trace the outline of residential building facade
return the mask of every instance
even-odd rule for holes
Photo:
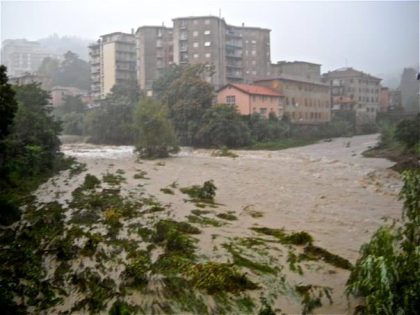
[[[9,77],[16,77],[21,76],[27,73],[36,73],[44,58],[49,57],[58,57],[50,52],[41,47],[41,45],[36,41],[29,41],[25,39],[10,39],[2,41],[1,58],[1,63],[7,67]]]
[[[302,61],[295,61],[291,62],[285,61],[280,61],[275,64],[271,64],[271,76],[275,77],[278,76],[286,75],[290,77],[294,77],[299,78],[310,81],[321,82],[322,79],[321,74],[320,64],[318,64]]]
[[[58,107],[63,105],[65,100],[66,96],[78,96],[85,98],[86,98],[88,92],[74,87],[55,86],[51,89],[50,93],[51,97],[51,105],[54,107]]]
[[[191,17],[177,18],[173,20],[174,24],[173,38],[174,42],[174,62],[177,64],[208,64],[214,66],[214,75],[205,79],[217,88],[221,87],[228,83],[250,82],[256,78],[266,77],[270,69],[270,30],[261,28],[240,26],[242,27],[228,25],[223,18],[212,16],[203,16],[201,17]]]
[[[267,117],[268,117],[271,112],[281,119],[283,116],[283,105],[282,101],[283,97],[282,94],[267,87],[245,84],[237,84],[229,83],[217,91],[217,103],[222,104],[228,104],[236,107],[241,115],[250,115],[254,113],[258,113]]]
[[[381,79],[357,70],[345,67],[326,73],[323,76],[324,81],[329,85],[331,92],[332,111],[349,110],[354,111],[357,124],[365,124],[375,122],[377,113],[380,107],[379,102],[381,88],[380,83]]]
[[[325,84],[319,81],[307,80],[284,74],[284,75],[269,79],[257,80],[255,84],[268,87],[278,92],[284,96],[283,104],[284,106],[284,114],[287,115],[292,123],[301,124],[321,124],[331,121],[330,95],[328,85]]]
[[[90,51],[91,79],[91,95],[97,98],[102,98],[111,92],[112,87],[117,84],[120,85],[128,85],[137,84],[136,53],[135,34],[118,32],[104,35],[96,43],[89,46]]]
[[[381,87],[379,98],[379,111],[382,112],[387,112],[389,111],[390,103],[389,92],[389,88],[385,87]]]
[[[420,95],[419,86],[420,88],[419,82],[417,79],[417,71],[413,68],[405,68],[402,73],[400,86],[401,96],[401,103],[403,107],[406,112],[420,112],[420,98],[419,93]]]
[[[136,34],[136,52],[137,74],[137,80],[141,89],[150,92],[152,89],[153,82],[161,76],[164,70],[170,66],[173,62],[173,29],[162,26],[142,26],[137,29]]]

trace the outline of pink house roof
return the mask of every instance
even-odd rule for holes
[[[250,95],[258,95],[269,96],[280,97],[284,96],[282,94],[267,87],[245,84],[234,84],[230,83],[220,89],[219,90],[219,91],[226,88],[230,86]]]

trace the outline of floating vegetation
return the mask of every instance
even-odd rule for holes
[[[189,195],[193,200],[194,201],[199,201],[204,202],[213,203],[216,192],[217,187],[214,184],[212,180],[209,180],[204,182],[203,186],[195,185],[188,187],[180,188],[180,191],[185,194]]]
[[[220,213],[216,215],[219,218],[226,220],[233,221],[238,219],[235,215],[229,212],[227,213]]]
[[[157,162],[156,161],[155,165],[160,166],[165,166],[166,165],[165,162],[161,161]]]
[[[161,188],[160,191],[166,194],[169,194],[174,195],[174,191],[170,188],[166,187],[165,188]]]
[[[227,224],[223,222],[215,219],[213,218],[204,217],[196,215],[189,215],[185,218],[187,218],[189,222],[199,224],[204,226],[208,225],[216,227],[219,227],[224,225]]]
[[[307,233],[303,231],[299,232],[293,232],[289,234],[288,234],[283,230],[285,229],[276,229],[264,227],[253,227],[251,229],[259,233],[276,237],[282,244],[303,245],[308,244],[312,244],[313,240],[312,236]]]
[[[116,172],[117,174],[121,175],[125,174],[125,171],[121,169],[117,169]]]
[[[112,306],[109,312],[109,315],[128,315],[137,313],[138,310],[134,306],[130,305],[125,302],[120,300],[116,300]]]
[[[264,273],[275,274],[278,272],[273,268],[265,264],[255,262],[239,254],[239,252],[234,249],[232,245],[228,244],[223,244],[223,247],[231,254],[233,259],[233,263],[237,266],[239,266],[247,268],[253,271]]]
[[[122,175],[118,174],[117,175],[107,172],[107,173],[103,175],[103,181],[112,186],[116,186],[122,184],[120,183],[125,182],[125,178]]]
[[[83,172],[87,171],[87,167],[85,163],[81,163],[76,161],[72,161],[74,162],[71,164],[69,173],[70,177],[81,174]]]
[[[245,274],[239,273],[231,264],[211,262],[200,264],[191,265],[184,274],[189,278],[192,285],[199,289],[205,290],[210,294],[215,294],[221,292],[227,292],[236,293],[247,290],[254,290],[258,288],[258,285],[248,279]]]
[[[146,178],[147,172],[142,170],[141,170],[137,170],[137,174],[136,172],[133,177],[135,179],[151,179],[147,177]]]
[[[151,266],[151,263],[148,251],[139,251],[134,254],[134,256],[126,267],[124,274],[125,284],[130,287],[134,287],[139,288],[143,287],[148,284],[148,280],[147,273]]]
[[[328,287],[325,287],[313,285],[308,285],[295,285],[296,292],[302,297],[301,303],[303,306],[302,314],[306,315],[311,313],[314,309],[322,306],[322,299],[326,297],[331,304],[333,303],[331,296],[332,289]]]
[[[243,211],[247,213],[249,215],[254,218],[260,218],[264,216],[263,212],[255,210],[252,205],[248,205],[243,208]]]
[[[208,210],[194,209],[190,211],[192,212],[191,213],[198,216],[211,213],[212,212]]]
[[[229,157],[234,158],[238,157],[238,155],[228,149],[228,147],[224,146],[223,146],[218,150],[213,151],[211,155],[217,157]]]
[[[336,267],[348,270],[351,270],[353,266],[352,265],[348,260],[337,255],[331,253],[325,249],[324,249],[320,247],[310,244],[304,248],[304,254],[302,255],[302,259],[316,260],[321,259],[327,263],[332,265]]]

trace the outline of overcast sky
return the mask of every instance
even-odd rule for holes
[[[387,76],[401,71],[404,66],[419,66],[419,1],[379,1],[375,2],[359,1],[338,2],[320,1],[243,1],[226,0],[222,1],[176,0],[171,1],[125,0],[97,0],[15,1],[1,0],[1,40],[12,38],[24,38],[35,40],[56,33],[60,35],[73,35],[89,39],[94,39],[103,34],[116,31],[128,32],[142,25],[172,25],[172,18],[177,17],[197,15],[222,15],[228,24],[265,27],[271,29],[271,45],[272,61],[287,60],[304,60],[322,64],[322,70],[327,71],[347,65],[377,75]]]

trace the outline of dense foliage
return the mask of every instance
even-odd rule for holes
[[[224,146],[231,147],[239,147],[247,145],[251,142],[250,130],[247,125],[242,119],[236,108],[229,105],[219,104],[207,109],[204,115],[203,114],[202,124],[196,135],[196,142],[202,145],[220,147]]]
[[[12,88],[10,84],[8,84],[8,80],[6,72],[6,67],[0,64],[0,142],[5,138],[9,132],[10,126],[13,120],[15,113],[17,109],[17,103],[14,97],[15,93]],[[1,156],[2,152],[1,147],[1,143],[0,146],[0,162],[1,160]]]
[[[370,242],[361,247],[361,256],[353,269],[347,284],[347,293],[364,297],[364,304],[358,307],[357,311],[363,314],[418,314],[420,306],[420,186],[420,170],[410,170],[403,173],[404,185],[399,196],[404,200],[401,226],[391,225],[382,226],[373,236]]]
[[[69,96],[64,96],[63,105],[55,109],[53,113],[62,122],[63,134],[76,135],[84,135],[84,119],[87,109],[86,105],[82,101],[80,96]]]
[[[202,125],[204,112],[211,107],[213,98],[213,86],[209,83],[202,79],[206,76],[211,76],[212,70],[206,65],[198,64],[196,65],[190,65],[174,66],[169,69],[166,74],[159,79],[154,83],[153,88],[157,98],[167,105],[169,110],[169,116],[173,124],[178,139],[182,145],[196,145],[197,143],[195,135]]]
[[[38,69],[38,74],[48,78],[51,80],[51,86],[62,86],[75,87],[86,91],[90,89],[90,68],[88,63],[78,57],[78,55],[70,51],[64,54],[64,59],[60,62],[59,60],[49,57],[45,58]]]
[[[135,132],[133,128],[133,115],[134,109],[139,100],[140,94],[137,86],[123,86],[116,85],[112,89],[110,94],[100,102],[100,106],[92,109],[88,112],[85,118],[85,135],[89,136],[89,141],[93,143],[121,145],[126,144],[133,144]]]
[[[19,214],[18,207],[23,196],[32,189],[36,187],[38,183],[59,166],[57,164],[61,157],[59,150],[60,143],[57,136],[61,130],[59,123],[53,119],[49,105],[49,96],[47,92],[41,89],[38,83],[14,87],[15,93],[14,97],[9,97],[13,95],[8,88],[1,88],[1,98],[6,109],[5,116],[14,116],[13,121],[8,129],[9,133],[1,142],[0,187],[0,224],[8,224],[16,220]],[[17,101],[18,107],[14,115],[14,108]],[[7,86],[7,76],[5,81],[3,86]]]
[[[416,114],[418,115],[413,119],[407,119],[400,121],[396,127],[395,134],[395,138],[403,144],[404,144],[406,149],[409,150],[413,149],[416,146],[420,146],[420,114]]]
[[[143,98],[135,109],[134,128],[136,131],[135,141],[137,150],[141,158],[158,158],[167,157],[170,152],[174,152],[178,150],[175,134],[168,118],[167,111],[165,107],[161,103],[150,98]]]

